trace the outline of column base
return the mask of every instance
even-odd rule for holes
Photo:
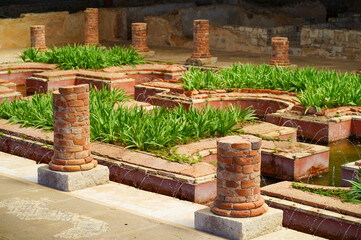
[[[259,216],[252,217],[246,218],[241,218],[227,217],[216,215],[211,212],[210,208],[205,208],[195,212],[195,228],[199,230],[223,237],[230,239],[245,240],[251,239],[274,232],[279,230],[282,228],[283,212],[284,211],[273,208],[269,208],[267,212]]]
[[[85,171],[69,172],[55,171],[50,169],[48,165],[38,168],[38,183],[45,186],[68,192],[73,191],[104,184],[109,182],[109,170],[107,167],[99,165],[91,170]]]
[[[155,55],[155,51],[149,51],[147,52],[138,52],[138,56],[139,55],[146,58],[147,57],[153,57]]]
[[[217,62],[218,58],[216,57],[213,57],[209,58],[189,58],[187,59],[185,64],[190,65],[195,65],[199,66],[206,65],[211,65]]]

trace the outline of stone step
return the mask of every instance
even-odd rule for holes
[[[280,126],[266,122],[258,122],[258,123],[251,125],[246,126],[242,128],[242,131],[247,132],[245,133],[256,135],[266,139],[284,140],[288,140],[291,142],[296,142],[297,140],[297,128],[287,127]]]

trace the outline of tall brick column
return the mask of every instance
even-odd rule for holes
[[[193,25],[193,51],[192,58],[210,58],[212,57],[209,51],[209,20],[205,20],[201,19],[203,20],[194,20]]]
[[[76,171],[84,171],[92,169],[97,166],[97,161],[93,159],[90,149],[90,131],[89,108],[89,85],[83,83],[82,85],[63,87],[53,93],[54,132],[54,155],[52,160],[49,164],[50,169],[58,171],[67,171],[71,172]]]
[[[217,196],[214,204],[211,208],[212,212],[218,215],[237,217],[251,217],[260,215],[266,212],[268,208],[260,194],[260,179],[261,157],[260,149],[262,140],[260,138],[248,135],[241,135],[239,136],[229,136],[219,139],[217,146]]]
[[[272,53],[271,58],[269,62],[270,65],[287,66],[291,65],[290,61],[289,60],[289,43],[288,38],[284,37],[274,37],[271,39],[271,43]]]
[[[148,47],[147,46],[147,24],[145,23],[132,23],[132,42],[133,48],[139,52],[148,52],[150,51]]]
[[[38,48],[40,52],[41,51],[45,51],[46,49],[46,44],[45,29],[45,25],[33,25],[30,27],[30,31],[31,47]]]
[[[90,45],[98,45],[99,43],[99,38],[98,19],[98,9],[96,8],[87,8],[84,12],[84,38],[85,44]]]

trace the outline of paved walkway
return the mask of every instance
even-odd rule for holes
[[[360,60],[350,60],[328,59],[317,57],[290,56],[291,63],[300,67],[309,66],[313,66],[317,68],[337,69],[343,72],[347,71],[348,72],[356,71],[360,66]],[[251,53],[239,51],[211,51],[211,53],[214,57],[218,57],[218,61],[213,65],[217,67],[227,67],[235,62],[259,64],[267,63],[270,58],[270,54],[264,53]],[[175,63],[179,64],[185,64],[186,59],[190,57],[193,49],[181,47],[168,47],[150,46],[151,50],[155,50],[155,56],[148,59],[150,60]],[[0,49],[0,62],[15,62],[22,61],[19,57],[23,49]],[[115,44],[121,45],[130,43],[108,43],[102,43],[107,46],[111,46]]]
[[[216,236],[194,230],[194,212],[199,209],[205,208],[205,206],[141,190],[113,182],[103,185],[68,193],[45,187],[37,184],[37,168],[44,164],[37,164],[31,160],[0,152],[0,239],[14,240],[23,239],[84,239],[186,239],[223,239]],[[306,239],[320,239],[318,238],[288,229],[283,230],[257,238],[257,240],[280,239],[289,240]]]

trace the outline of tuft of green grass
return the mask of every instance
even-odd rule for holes
[[[345,201],[345,200],[349,198],[348,195],[350,191],[345,189],[338,188],[328,189],[323,188],[311,187],[305,185],[301,183],[292,182],[292,187],[295,189],[301,190],[301,191],[313,193],[324,196],[340,198],[340,199]]]
[[[46,63],[55,64],[59,66],[59,68],[64,70],[71,69],[100,69],[112,66],[131,65],[140,64],[144,63],[144,58],[138,55],[136,51],[131,46],[128,48],[116,46],[108,49],[104,47],[95,45],[76,45],[78,44],[70,45],[70,44],[64,47],[55,47],[55,46],[44,52],[39,52],[37,48],[26,48],[20,56],[23,61]]]
[[[128,108],[120,106],[114,110],[114,104],[118,102],[126,100],[124,96],[124,91],[119,89],[111,91],[104,89],[103,90],[91,89],[90,94],[90,119],[91,139],[94,141],[100,141],[124,146],[130,148],[148,151],[159,150],[166,148],[170,148],[178,144],[182,144],[200,139],[226,135],[236,133],[240,128],[244,124],[248,121],[253,121],[255,117],[253,110],[246,109],[230,106],[225,109],[220,109],[212,108],[208,106],[200,110],[196,109],[187,110],[181,106],[171,109],[163,108],[156,108],[151,111],[141,108]],[[25,127],[33,126],[39,128],[47,130],[53,130],[53,117],[52,94],[37,94],[30,100],[16,100],[12,102],[5,101],[0,104],[0,118],[8,119],[11,123],[19,123]],[[176,161],[192,163],[196,159],[190,159],[186,156],[179,155],[174,151],[169,151],[173,157],[167,157],[172,161]]]
[[[348,194],[347,195],[348,199],[345,201],[355,203],[361,203],[361,169],[360,167],[357,173],[356,171],[356,177],[357,181],[348,180],[352,185],[350,190]]]
[[[361,76],[354,73],[340,73],[336,71],[322,70],[318,71],[312,67],[307,67],[302,69],[298,68],[295,70],[288,68],[276,67],[272,67],[266,64],[262,65],[242,64],[237,63],[227,68],[222,69],[216,72],[190,68],[188,72],[183,75],[183,86],[187,91],[205,89],[211,90],[218,89],[248,88],[281,90],[283,91],[296,92],[299,103],[306,108],[314,107],[319,111],[323,108],[329,109],[344,106],[361,106]]]

